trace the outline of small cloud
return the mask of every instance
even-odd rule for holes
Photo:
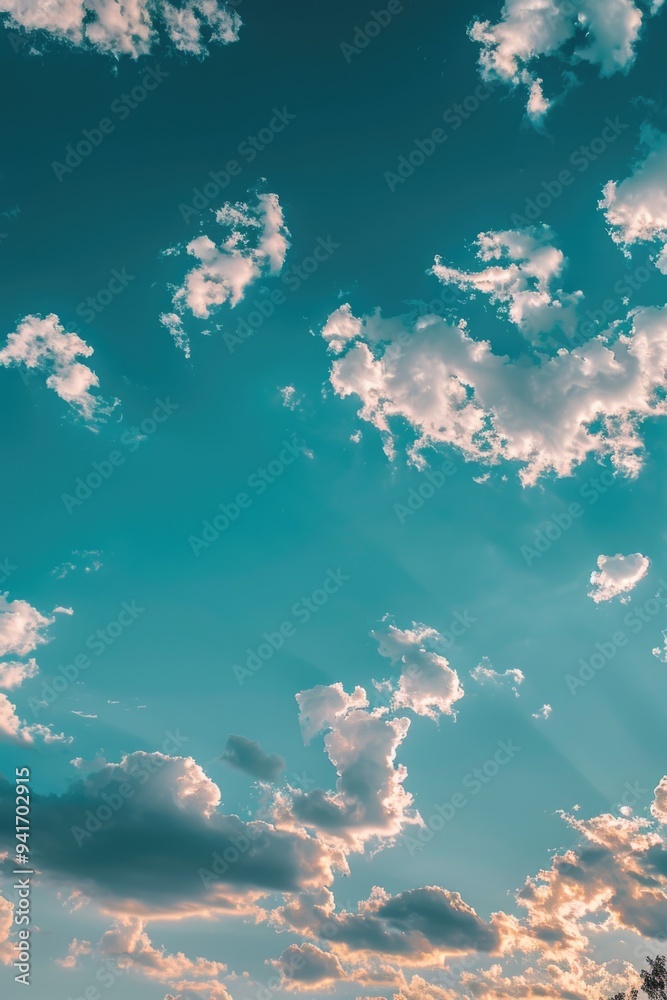
[[[492,667],[488,658],[484,657],[478,666],[470,672],[470,676],[481,685],[488,684],[498,687],[509,685],[517,698],[520,695],[516,687],[524,681],[525,676],[521,670],[517,668],[511,668],[501,673],[496,672]]]
[[[532,718],[537,719],[542,719],[547,720],[551,716],[552,712],[552,708],[550,705],[545,703],[537,712],[532,714]]]
[[[640,553],[634,553],[626,556],[619,554],[612,556],[599,555],[597,563],[600,572],[592,572],[590,579],[592,588],[587,595],[596,603],[608,601],[619,595],[629,592],[646,576],[651,561]]]
[[[297,394],[295,387],[291,385],[289,385],[279,388],[284,406],[292,411],[300,408],[302,401],[301,399]]]
[[[258,743],[239,735],[229,735],[225,749],[220,758],[233,767],[261,780],[274,781],[283,769],[285,765],[284,759],[277,754],[267,754]]]

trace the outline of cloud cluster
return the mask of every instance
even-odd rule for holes
[[[571,336],[577,326],[579,305],[584,296],[582,292],[567,293],[554,285],[562,276],[566,261],[564,253],[552,245],[553,234],[547,226],[532,229],[481,233],[477,238],[477,257],[488,266],[477,272],[464,271],[445,265],[438,256],[431,272],[444,284],[450,284],[472,296],[476,293],[488,295],[491,303],[499,307],[499,312],[510,320],[529,341],[537,342],[558,326],[566,336]]]
[[[509,461],[518,466],[521,483],[531,486],[548,473],[569,477],[586,459],[608,457],[617,472],[634,479],[642,468],[644,447],[640,431],[644,420],[667,413],[665,390],[667,365],[667,308],[637,308],[623,322],[573,350],[560,349],[553,357],[543,352],[514,359],[494,353],[490,342],[476,338],[462,318],[456,325],[436,316],[382,318],[379,311],[363,317],[354,316],[349,304],[343,304],[329,318],[321,333],[335,357],[329,379],[339,397],[356,396],[362,404],[358,415],[380,430],[390,459],[396,455],[396,435],[407,426],[415,437],[408,447],[410,461],[423,468],[425,449],[444,446],[460,451],[466,460],[490,466]],[[479,282],[515,323],[533,332],[540,330],[539,314],[546,309],[549,322],[573,307],[574,298],[523,287],[525,275],[521,265],[510,264],[479,278],[456,271],[458,281]],[[488,246],[508,245],[508,233],[483,235]],[[453,277],[452,269],[444,269],[447,281]]]
[[[612,556],[599,555],[597,562],[598,572],[591,573],[590,582],[592,587],[588,595],[596,603],[608,601],[619,595],[630,592],[646,575],[651,561],[640,553],[634,553],[626,556],[619,554]]]
[[[32,822],[43,832],[30,855],[45,877],[75,887],[119,917],[157,915],[174,918],[252,909],[255,901],[270,892],[288,892],[331,882],[330,862],[323,846],[298,831],[282,831],[263,821],[248,822],[220,810],[221,794],[218,787],[192,758],[172,757],[165,754],[138,751],[90,772],[72,783],[62,795],[32,795]],[[10,812],[11,785],[1,780],[0,817],[0,847],[12,840]],[[168,862],[169,878],[163,876]]]
[[[663,245],[654,262],[662,274],[667,274],[667,135],[645,124],[641,131],[641,140],[645,156],[635,167],[630,176],[620,182],[610,181],[605,185],[603,198],[599,206],[604,212],[612,239],[628,253],[630,247],[637,244],[658,242]]]
[[[94,350],[76,334],[67,332],[54,313],[43,318],[35,315],[26,316],[19,324],[16,330],[8,336],[6,344],[0,351],[0,366],[22,365],[29,369],[47,372],[46,385],[54,391],[88,422],[107,415],[111,407],[91,392],[99,386],[99,379],[91,369],[77,359],[81,357],[90,357]]]
[[[189,357],[189,340],[183,326],[183,318],[189,313],[196,318],[204,320],[227,301],[232,308],[242,301],[248,288],[263,275],[280,273],[289,245],[282,207],[276,194],[260,194],[254,207],[244,203],[227,203],[215,213],[216,222],[221,226],[225,234],[217,243],[207,235],[199,236],[189,242],[185,248],[188,254],[198,261],[198,265],[187,273],[182,284],[174,289],[172,299],[174,311],[162,314],[160,320]],[[181,253],[180,248],[175,248],[169,253]]]
[[[174,4],[163,0],[29,0],[0,0],[0,14],[5,14],[5,24],[12,28],[43,32],[60,42],[118,57],[127,55],[135,59],[147,54],[164,40],[178,51],[198,56],[207,55],[209,44],[226,44],[237,41],[241,20],[235,11],[219,0],[180,0]]]
[[[475,20],[469,29],[469,37],[481,46],[479,61],[481,76],[488,81],[500,80],[510,86],[521,86],[527,90],[527,116],[534,122],[540,122],[553,103],[543,94],[543,79],[539,75],[538,63],[546,57],[556,57],[573,65],[585,61],[596,67],[604,78],[628,70],[634,61],[636,45],[644,19],[658,11],[663,1],[637,4],[631,0],[505,0],[499,21],[495,22]]]
[[[465,695],[457,673],[442,653],[447,644],[437,630],[422,624],[414,623],[412,629],[401,630],[385,619],[382,628],[371,633],[378,643],[380,653],[394,664],[400,664],[401,672],[395,688],[391,682],[385,682],[390,693],[391,710],[409,709],[417,714],[437,720],[442,714],[456,716],[454,704]]]

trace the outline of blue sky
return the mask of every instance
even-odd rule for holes
[[[0,312],[0,401],[5,427],[0,589],[0,749],[3,873],[0,919],[1,974],[17,997],[14,787],[17,769],[31,769],[31,996],[37,1000],[122,996],[132,1000],[270,1000],[295,994],[430,1000],[566,997],[589,1000],[623,989],[646,954],[664,950],[667,795],[664,748],[667,575],[664,484],[667,347],[667,125],[661,83],[665,14],[641,0],[380,5],[243,2],[115,5],[1,1],[5,141],[0,162],[0,244],[5,280]]]

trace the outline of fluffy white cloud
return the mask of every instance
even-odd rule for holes
[[[511,685],[513,691],[516,697],[520,697],[517,687],[524,681],[525,677],[522,671],[517,668],[510,668],[501,673],[495,671],[492,666],[488,658],[483,658],[481,662],[470,672],[470,676],[478,683],[482,685],[487,684],[498,687],[505,685]]]
[[[36,738],[43,740],[45,744],[58,743],[72,743],[72,738],[64,735],[55,733],[47,726],[37,723],[28,725],[20,719],[16,712],[16,707],[5,695],[0,693],[0,742],[4,742],[22,746],[34,744]]]
[[[90,392],[99,386],[99,378],[90,368],[78,361],[79,357],[90,357],[94,350],[76,334],[67,332],[54,313],[43,318],[33,315],[26,316],[19,324],[16,330],[8,336],[6,346],[0,350],[0,365],[7,367],[14,365],[23,365],[29,369],[36,369],[47,372],[46,385],[87,420],[91,421],[108,413],[111,407]]]
[[[183,318],[188,312],[198,319],[208,319],[212,313],[227,301],[232,308],[241,301],[250,285],[263,275],[280,273],[289,245],[283,213],[277,194],[259,194],[255,208],[243,203],[226,203],[214,216],[226,235],[217,243],[207,235],[198,236],[186,245],[186,252],[198,261],[198,265],[186,274],[183,284],[175,288],[172,298],[174,312],[162,314],[161,321],[175,339],[177,344],[189,357],[189,341],[183,327]],[[172,252],[180,253],[180,247]]]
[[[446,642],[437,630],[415,622],[412,629],[402,630],[388,622],[371,633],[378,643],[380,654],[401,665],[401,673],[395,688],[391,687],[391,710],[408,709],[420,715],[437,720],[442,714],[457,716],[453,705],[465,695],[457,673],[449,664],[448,660],[438,651],[446,648]]]
[[[38,645],[48,642],[49,638],[44,634],[46,630],[56,619],[48,618],[40,613],[26,601],[22,600],[7,601],[8,593],[0,594],[0,656],[12,655],[25,656],[34,650]]]
[[[368,842],[390,844],[406,825],[421,823],[421,819],[412,807],[412,796],[402,787],[407,775],[406,766],[396,763],[397,752],[408,732],[411,722],[406,718],[387,718],[387,708],[369,709],[365,689],[358,687],[349,695],[340,683],[329,686],[319,686],[296,695],[305,741],[326,730],[325,750],[338,775],[335,792],[316,788],[306,791],[289,787],[276,794],[273,809],[277,824],[318,831],[318,840],[327,843],[337,863],[344,865],[343,855],[349,851],[363,851]]]
[[[163,948],[155,948],[145,930],[145,923],[139,918],[128,916],[117,920],[112,928],[103,935],[99,948],[101,955],[113,959],[117,966],[124,971],[135,973],[164,984],[180,993],[194,992],[204,994],[207,1000],[232,1000],[219,978],[228,970],[223,963],[202,958],[190,959],[181,952],[170,954]]]
[[[553,710],[551,705],[545,703],[538,711],[532,714],[532,718],[536,719],[540,719],[547,720],[551,715]]]
[[[38,665],[34,658],[30,658],[27,662],[23,663],[18,661],[0,662],[0,687],[9,690],[19,687],[24,681],[33,677],[38,673]]]
[[[656,12],[661,3],[654,3],[649,9],[630,0],[505,0],[499,21],[493,25],[490,21],[475,21],[469,29],[470,38],[481,45],[479,61],[481,75],[488,81],[499,80],[511,86],[523,86],[528,92],[527,114],[531,120],[539,122],[552,104],[542,92],[543,81],[536,73],[536,64],[543,57],[567,58],[566,51],[571,51],[570,61],[574,64],[582,60],[598,67],[601,76],[609,76],[618,71],[626,71],[634,62],[636,44],[644,17]]]
[[[599,555],[597,562],[599,571],[591,574],[590,581],[592,588],[588,595],[597,603],[610,600],[619,595],[630,591],[646,576],[651,561],[640,553],[634,553],[626,556],[619,554],[612,556]]]
[[[117,57],[127,55],[135,59],[148,53],[163,40],[179,51],[200,56],[207,54],[209,44],[225,44],[237,41],[241,20],[238,14],[224,3],[217,0],[182,0],[178,5],[162,0],[0,0],[0,14],[5,14],[5,24],[11,28],[45,32],[57,40]]]
[[[651,806],[652,815],[663,824],[667,824],[667,775],[662,778],[654,792],[654,800]]]
[[[431,272],[444,284],[451,284],[472,295],[476,292],[488,295],[492,304],[497,305],[501,314],[506,315],[529,340],[537,342],[557,326],[569,337],[577,326],[577,308],[583,297],[582,291],[567,293],[554,285],[561,277],[566,261],[563,252],[551,244],[554,235],[548,227],[543,226],[538,229],[480,233],[476,241],[478,248],[477,257],[488,266],[477,272],[463,271],[443,264],[438,256]]]
[[[513,359],[494,353],[488,341],[476,339],[463,320],[456,325],[436,316],[382,318],[379,312],[358,319],[346,303],[331,315],[321,333],[335,355],[329,380],[340,397],[355,396],[361,401],[359,416],[381,431],[389,458],[396,456],[396,434],[408,426],[414,435],[408,454],[413,464],[424,467],[423,450],[444,445],[461,451],[465,459],[489,466],[508,460],[519,465],[520,481],[529,486],[549,472],[566,477],[589,457],[608,457],[618,473],[636,478],[643,464],[643,442],[639,431],[645,419],[666,414],[667,308],[639,308],[622,324],[574,349]],[[516,316],[526,323],[524,311]]]
[[[659,241],[662,245],[660,252],[654,260],[660,271],[667,275],[667,134],[659,132],[646,124],[642,129],[641,136],[644,158],[636,164],[630,176],[619,183],[611,180],[604,186],[604,197],[598,206],[604,210],[612,239],[628,253],[628,248],[636,244]]]

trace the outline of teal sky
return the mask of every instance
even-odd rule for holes
[[[667,144],[663,85],[664,15],[618,0],[632,53],[609,74],[600,25],[592,54],[583,59],[574,36],[523,62],[553,103],[543,114],[526,113],[526,81],[479,67],[480,44],[466,34],[473,21],[507,22],[524,3],[406,4],[362,51],[341,51],[370,16],[365,5],[240,2],[238,40],[189,54],[158,30],[148,52],[122,53],[11,20],[12,2],[1,3],[3,87],[0,217],[3,294],[0,303],[0,409],[5,426],[0,559],[0,665],[22,663],[22,683],[1,685],[0,756],[5,900],[14,903],[14,769],[30,767],[32,883],[31,1000],[80,999],[88,986],[127,1000],[269,1000],[259,988],[284,969],[270,993],[444,1000],[544,995],[585,1000],[626,987],[624,961],[638,967],[667,923],[664,827],[667,791],[653,795],[665,772],[667,537],[665,530],[665,279],[658,254],[667,240]],[[521,298],[510,282],[522,258],[505,251],[485,286],[473,279],[490,264],[475,255],[477,234],[528,230],[537,245],[560,249],[566,262],[540,289],[562,321]],[[11,337],[24,319],[51,316],[93,350],[76,358],[97,375],[92,412],[79,385],[57,392],[45,379],[71,372],[59,351],[9,356]],[[228,298],[198,317],[185,281],[197,261],[186,244],[206,235],[219,247],[219,254],[254,268],[235,305]],[[170,757],[81,848],[70,828],[116,784],[112,768],[136,753]],[[236,822],[270,833],[267,861],[252,851],[206,896],[197,872]],[[439,363],[474,367],[452,333],[463,320],[470,338],[509,360],[457,396],[456,431]],[[350,696],[361,685],[372,704],[327,715],[306,744],[308,691],[340,684]],[[399,315],[409,333],[395,366],[362,398],[363,377],[343,367],[363,343],[378,364],[397,335]],[[347,941],[343,914],[367,913],[374,885],[396,901],[376,923],[401,942],[395,953],[359,925]],[[599,558],[645,558],[635,578],[610,571],[612,593],[590,597]],[[617,386],[602,368],[647,322],[650,331]],[[331,934],[280,910],[322,904],[327,889],[336,900]],[[583,910],[578,918],[561,908],[567,874],[555,858],[571,848]],[[557,360],[579,350],[586,357],[563,395],[586,395],[560,411]],[[551,902],[521,906],[514,894],[541,870],[550,871]],[[398,185],[390,176],[436,128],[447,137]],[[105,119],[112,123],[97,145],[66,173],[53,167]],[[366,320],[338,350],[321,335],[332,315]],[[465,446],[466,405],[486,392],[486,424]],[[519,750],[476,790],[470,776],[508,743]],[[263,248],[271,194],[278,203],[277,266]],[[404,693],[412,663],[436,692],[418,704]],[[393,760],[381,743],[396,719],[411,720]],[[434,340],[423,369],[413,348],[435,310]],[[311,979],[291,979],[284,955],[301,947]],[[519,415],[535,435],[531,460],[518,459]],[[438,831],[429,821],[457,793],[467,800]],[[148,79],[160,81],[124,116],[121,98]],[[379,654],[392,626],[403,634],[405,657]],[[190,343],[184,353],[159,319],[175,315]],[[607,815],[605,834],[571,827],[560,810],[585,823]],[[532,404],[520,394],[536,369],[548,376]],[[11,996],[23,996],[10,957],[0,971]],[[196,218],[184,209],[209,182],[215,189]],[[228,202],[245,218],[225,228],[214,216]],[[274,292],[272,311],[245,340],[238,324],[253,323]],[[410,894],[429,885],[439,898],[421,911]],[[234,160],[241,166],[224,189],[210,178]],[[259,670],[241,669],[282,629]],[[242,144],[262,132],[270,141],[252,158]],[[450,271],[446,282],[429,272],[437,256]],[[572,445],[570,469],[548,464]],[[14,925],[0,945],[3,963],[17,934]],[[110,985],[95,977],[105,961],[115,970]],[[618,182],[611,204],[599,206],[608,181]],[[533,484],[521,472],[547,456]],[[584,666],[612,643],[601,670]],[[634,39],[631,13],[641,8],[645,20]],[[536,219],[527,204],[549,190]],[[368,805],[385,777],[391,792]],[[573,179],[551,196],[564,169]],[[222,802],[204,807],[216,785]]]

